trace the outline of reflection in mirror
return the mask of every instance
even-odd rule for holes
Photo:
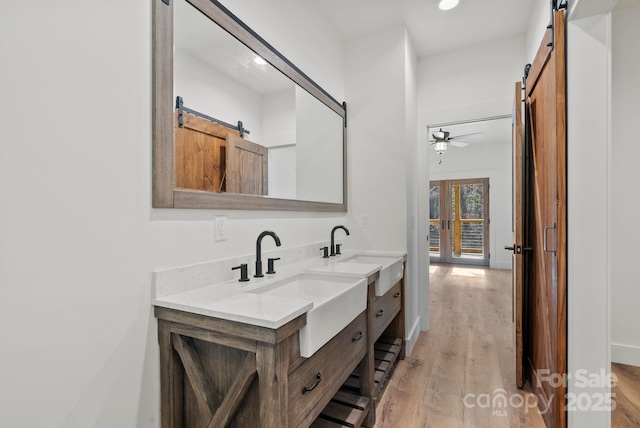
[[[344,119],[337,111],[318,99],[262,58],[185,0],[171,1],[174,9],[173,99],[178,101],[174,117],[174,188],[178,190],[232,194],[254,195],[285,200],[310,201],[336,205],[325,210],[346,210],[344,174]],[[299,204],[282,209],[306,209]]]

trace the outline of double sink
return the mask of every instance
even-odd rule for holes
[[[367,307],[367,278],[375,272],[380,272],[375,287],[375,294],[381,296],[403,277],[403,253],[385,253],[360,250],[353,250],[329,259],[320,259],[309,260],[299,268],[293,268],[274,277],[257,280],[242,286],[236,280],[223,282],[155,298],[154,305],[268,328],[276,329],[306,313],[306,324],[300,331],[300,354],[304,357],[309,357],[343,329]]]
[[[300,331],[300,355],[308,358],[345,327],[367,308],[367,277],[375,272],[380,272],[375,284],[375,294],[382,297],[403,275],[403,261],[402,256],[390,254],[353,253],[340,256],[321,266],[309,268],[303,272],[281,279],[276,279],[251,289],[247,289],[245,293],[288,299],[293,298],[312,302],[313,306],[306,312],[306,324]]]

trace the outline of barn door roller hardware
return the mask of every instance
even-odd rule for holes
[[[546,28],[552,30],[551,35],[551,42],[546,45],[552,49],[554,45],[555,40],[554,25],[554,12],[561,10],[566,10],[568,6],[568,0],[551,0],[550,23]]]
[[[243,127],[243,122],[238,120],[237,125],[233,125],[228,123],[209,116],[184,106],[184,102],[182,96],[176,96],[176,105],[175,107],[178,112],[178,125],[180,128],[184,128],[183,117],[183,113],[186,112],[210,121],[238,131],[240,133],[240,137],[244,138],[244,134],[250,134],[250,131],[249,131]]]

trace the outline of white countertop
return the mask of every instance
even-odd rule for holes
[[[313,303],[309,301],[293,298],[274,297],[260,294],[244,293],[237,280],[227,284],[213,285],[182,293],[159,298],[154,301],[154,305],[183,311],[218,318],[271,328],[277,328],[305,313],[313,307]],[[228,286],[237,286],[237,292],[226,295],[220,293],[219,288]]]
[[[289,265],[284,264],[278,267],[278,272],[275,276],[258,279],[251,278],[250,282],[240,283],[237,279],[213,284],[168,295],[154,296],[153,303],[156,306],[179,310],[187,312],[275,329],[309,311],[314,306],[311,301],[294,297],[278,297],[247,292],[253,289],[284,278],[304,272],[328,273],[346,275],[354,277],[367,277],[381,269],[381,265],[370,264],[336,263],[334,258],[328,259],[318,257]],[[404,256],[407,252],[389,252],[358,250],[345,250],[343,257],[355,254],[388,255]]]

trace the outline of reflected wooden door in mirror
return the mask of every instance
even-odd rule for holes
[[[189,113],[181,113],[176,110],[176,116],[174,134],[174,142],[175,188],[214,192],[219,192],[223,191],[226,168],[225,164],[227,141],[227,136],[240,133],[224,126]],[[181,116],[181,120],[177,119]]]
[[[216,0],[154,0],[154,65],[153,206],[161,208],[259,209],[274,210],[347,211],[346,152],[346,104],[337,101]],[[172,102],[179,96],[184,96],[191,108],[185,110]],[[251,129],[250,142],[243,126],[244,122]]]

